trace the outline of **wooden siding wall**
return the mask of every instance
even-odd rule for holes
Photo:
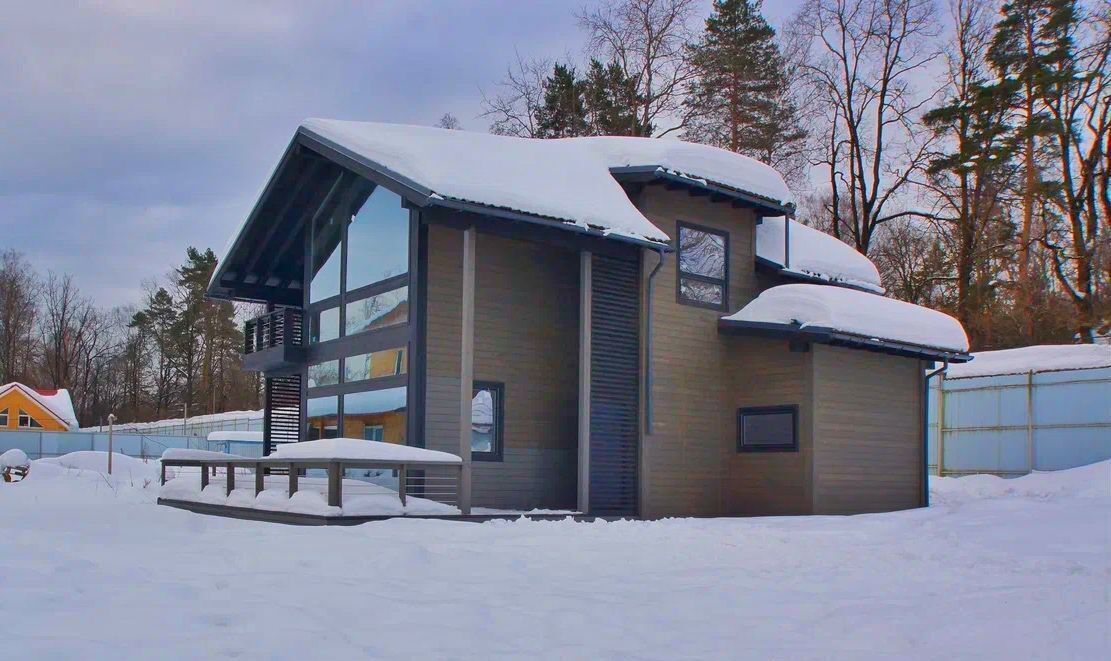
[[[508,508],[574,508],[576,502],[579,254],[545,245],[480,234],[477,238],[474,379],[505,383],[504,461],[473,463],[473,506]],[[458,434],[461,306],[460,291],[462,231],[436,224],[429,226],[427,336],[426,447],[456,453]]]
[[[921,506],[923,470],[922,457],[924,363],[918,360],[817,344],[813,350],[814,376],[814,512],[821,514],[890,511]]]
[[[676,254],[670,254],[653,281],[653,432],[642,437],[641,458],[641,515],[648,517],[675,515],[719,515],[723,513],[723,439],[728,436],[726,418],[721,408],[729,389],[726,343],[718,332],[717,321],[724,312],[680,304],[676,300]],[[641,212],[669,236],[677,237],[676,222],[680,220],[727,231],[730,236],[729,311],[735,311],[750,301],[758,291],[754,265],[755,218],[752,212],[659,186],[649,186],[633,198]],[[644,283],[659,259],[649,252],[644,260]]]
[[[725,470],[723,478],[724,515],[770,515],[809,514],[812,510],[812,467],[814,452],[814,436],[812,432],[813,410],[812,352],[790,352],[786,340],[731,337],[723,339],[729,347],[726,365],[729,387],[723,403],[724,427],[727,431],[721,448]],[[798,405],[799,450],[795,452],[737,452],[738,435],[737,410],[741,407]]]

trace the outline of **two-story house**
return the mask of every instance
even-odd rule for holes
[[[468,505],[518,509],[563,508],[601,515],[669,516],[865,512],[915,507],[926,503],[925,373],[934,361],[966,361],[967,341],[959,324],[947,315],[883,297],[874,265],[833,238],[788,220],[795,208],[781,176],[764,164],[724,150],[677,141],[613,137],[534,140],[419,127],[309,119],[298,129],[256,204],[219,263],[208,292],[211,297],[266,303],[271,312],[246,324],[245,365],[266,375],[265,439],[269,445],[332,436],[388,441],[455,453],[463,458],[461,500]]]

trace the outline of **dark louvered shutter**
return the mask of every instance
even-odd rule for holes
[[[264,448],[264,455],[269,455],[277,444],[301,441],[301,375],[291,375],[279,377],[267,377],[265,383]]]
[[[592,292],[590,404],[590,513],[597,515],[637,515],[638,508],[639,321],[640,275],[639,260],[594,255],[592,263]]]

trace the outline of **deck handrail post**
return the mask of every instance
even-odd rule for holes
[[[230,496],[235,487],[235,470],[233,464],[229,463],[226,466],[226,495]]]
[[[261,462],[257,462],[255,465],[255,496],[257,497],[264,489],[264,471]]]
[[[398,470],[399,483],[399,487],[398,491],[401,503],[404,508],[406,505],[406,480],[407,472],[405,464],[401,464]]]
[[[208,467],[204,463],[199,463],[201,478],[201,489],[202,491],[207,487],[209,482]]]
[[[297,470],[294,463],[290,461],[289,469],[288,497],[292,498],[298,489],[298,479]]]
[[[165,463],[160,461],[160,485],[164,486],[166,482],[166,468]]]
[[[328,469],[328,506],[342,507],[342,480],[343,472],[341,462],[330,462]]]

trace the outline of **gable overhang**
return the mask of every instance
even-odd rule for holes
[[[662,183],[672,188],[686,190],[691,196],[708,196],[711,202],[726,202],[737,208],[749,208],[755,210],[758,219],[764,216],[781,216],[794,217],[796,209],[794,205],[701,178],[684,175],[659,165],[645,165],[643,166],[626,166],[609,168],[611,174],[618,182],[633,184]]]
[[[821,326],[803,326],[796,324],[775,323],[721,319],[719,323],[719,333],[723,335],[734,335],[782,339],[795,343],[814,343],[858,349],[896,356],[951,363],[964,363],[973,359],[969,353],[954,350],[870,337]]]

